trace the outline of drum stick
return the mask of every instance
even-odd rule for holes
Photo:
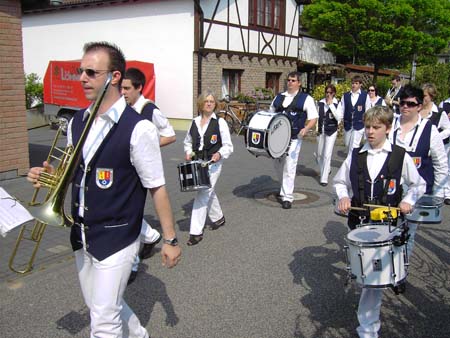
[[[206,167],[212,162],[213,162],[211,159],[210,161],[204,162],[201,163],[201,167]]]
[[[367,211],[367,208],[357,207],[351,207],[348,209],[352,210],[361,211]]]
[[[367,204],[363,204],[364,206],[374,208],[385,208],[397,210],[400,210],[400,208],[396,207],[385,206],[381,205]]]

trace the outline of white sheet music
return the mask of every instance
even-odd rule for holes
[[[18,226],[33,219],[33,217],[17,200],[7,193],[4,189],[0,187],[0,233],[4,238],[8,232]]]

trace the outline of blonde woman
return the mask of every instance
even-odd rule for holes
[[[192,246],[198,244],[203,238],[203,232],[205,225],[207,214],[212,222],[208,229],[215,230],[225,224],[225,219],[217,196],[214,189],[221,172],[223,160],[228,158],[233,153],[233,147],[229,130],[227,124],[223,119],[216,116],[215,111],[217,105],[217,101],[214,95],[211,91],[205,91],[197,98],[197,106],[199,114],[193,121],[184,141],[184,146],[185,158],[188,162],[194,158],[206,161],[210,161],[209,170],[211,188],[198,191],[194,201],[190,226],[190,235],[187,245]]]

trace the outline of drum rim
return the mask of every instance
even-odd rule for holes
[[[393,283],[378,285],[369,284],[365,284],[361,283],[356,279],[356,283],[360,286],[366,288],[377,288],[375,289],[385,288],[394,287],[406,282],[406,279],[408,275],[408,270],[405,265],[405,277],[393,284]]]
[[[393,239],[395,236],[395,234],[392,238],[380,241],[370,241],[364,242],[357,240],[353,240],[349,238],[347,236],[355,230],[363,229],[364,228],[376,226],[377,227],[384,227],[388,228],[389,226],[388,224],[384,223],[371,223],[373,224],[369,224],[359,227],[358,227],[347,233],[345,240],[348,244],[351,244],[358,247],[382,247],[387,245],[385,244],[392,245],[393,245]],[[393,227],[391,228],[395,230],[390,233],[393,234],[396,230],[400,231],[401,230],[397,227]]]

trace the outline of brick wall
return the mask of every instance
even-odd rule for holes
[[[250,93],[256,87],[265,87],[266,75],[267,72],[274,73],[281,73],[279,87],[282,92],[285,87],[285,80],[289,72],[297,70],[297,66],[295,61],[286,61],[269,58],[263,56],[259,57],[255,57],[239,56],[235,55],[231,56],[224,54],[219,55],[210,52],[207,56],[202,58],[202,90],[209,89],[213,91],[221,99],[221,87],[222,73],[223,69],[234,69],[243,70],[241,81],[241,92],[245,94]],[[194,97],[197,96],[197,65],[198,56],[194,53]],[[195,103],[193,109],[195,110]]]
[[[21,19],[21,5],[19,0],[2,0],[0,3],[0,180],[10,178],[25,174],[28,170],[29,166],[28,137],[26,119],[23,59]]]

